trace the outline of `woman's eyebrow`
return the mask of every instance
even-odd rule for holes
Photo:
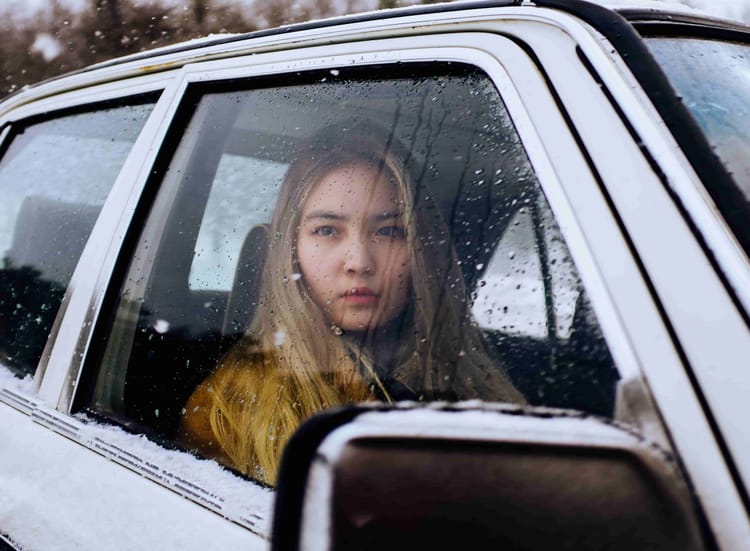
[[[319,219],[341,221],[346,221],[350,218],[345,214],[327,210],[316,210],[309,213],[303,217],[303,223],[310,220]],[[403,213],[399,210],[395,210],[378,213],[370,216],[370,220],[376,222],[401,218]]]
[[[348,218],[344,215],[333,211],[323,210],[317,210],[311,212],[304,216],[303,221],[307,221],[313,219],[337,220],[344,221]]]
[[[392,211],[388,211],[376,214],[370,217],[374,221],[381,221],[395,219],[402,217],[402,212],[399,210]]]

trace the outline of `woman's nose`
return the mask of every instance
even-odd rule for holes
[[[375,259],[371,249],[371,245],[365,238],[357,238],[351,240],[347,245],[344,256],[344,268],[346,272],[353,273],[372,273],[375,269]]]

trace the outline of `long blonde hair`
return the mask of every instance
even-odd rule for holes
[[[326,129],[301,147],[282,184],[270,226],[267,260],[263,269],[259,306],[245,337],[226,355],[211,382],[210,425],[217,442],[238,470],[273,485],[282,448],[295,429],[306,418],[330,406],[372,399],[378,394],[360,374],[358,354],[347,339],[337,337],[321,308],[306,293],[295,251],[300,214],[307,197],[324,176],[337,167],[364,163],[374,167],[396,184],[398,199],[402,204],[412,272],[411,313],[413,324],[404,343],[399,372],[424,399],[484,398],[517,402],[524,400],[501,369],[488,359],[479,333],[470,320],[468,298],[450,236],[435,203],[427,198],[419,199],[406,165],[408,158],[400,144],[376,127],[340,127]]]

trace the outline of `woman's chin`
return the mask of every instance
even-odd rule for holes
[[[370,321],[345,320],[340,324],[334,324],[344,331],[349,332],[364,332],[370,329],[376,325],[372,325]]]
[[[376,330],[379,328],[386,327],[392,321],[398,317],[398,314],[388,316],[378,315],[353,315],[343,316],[339,321],[332,324],[334,328],[337,327],[346,332],[363,332]]]
[[[362,312],[344,315],[337,321],[332,324],[346,332],[363,332],[376,327],[379,325],[378,319],[374,315]]]

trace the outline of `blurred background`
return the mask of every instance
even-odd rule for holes
[[[313,19],[420,3],[435,3],[435,0],[35,0],[0,0],[0,98],[24,86],[107,59],[212,34],[245,32]],[[750,0],[663,0],[664,3],[682,3],[714,14],[750,22]]]

